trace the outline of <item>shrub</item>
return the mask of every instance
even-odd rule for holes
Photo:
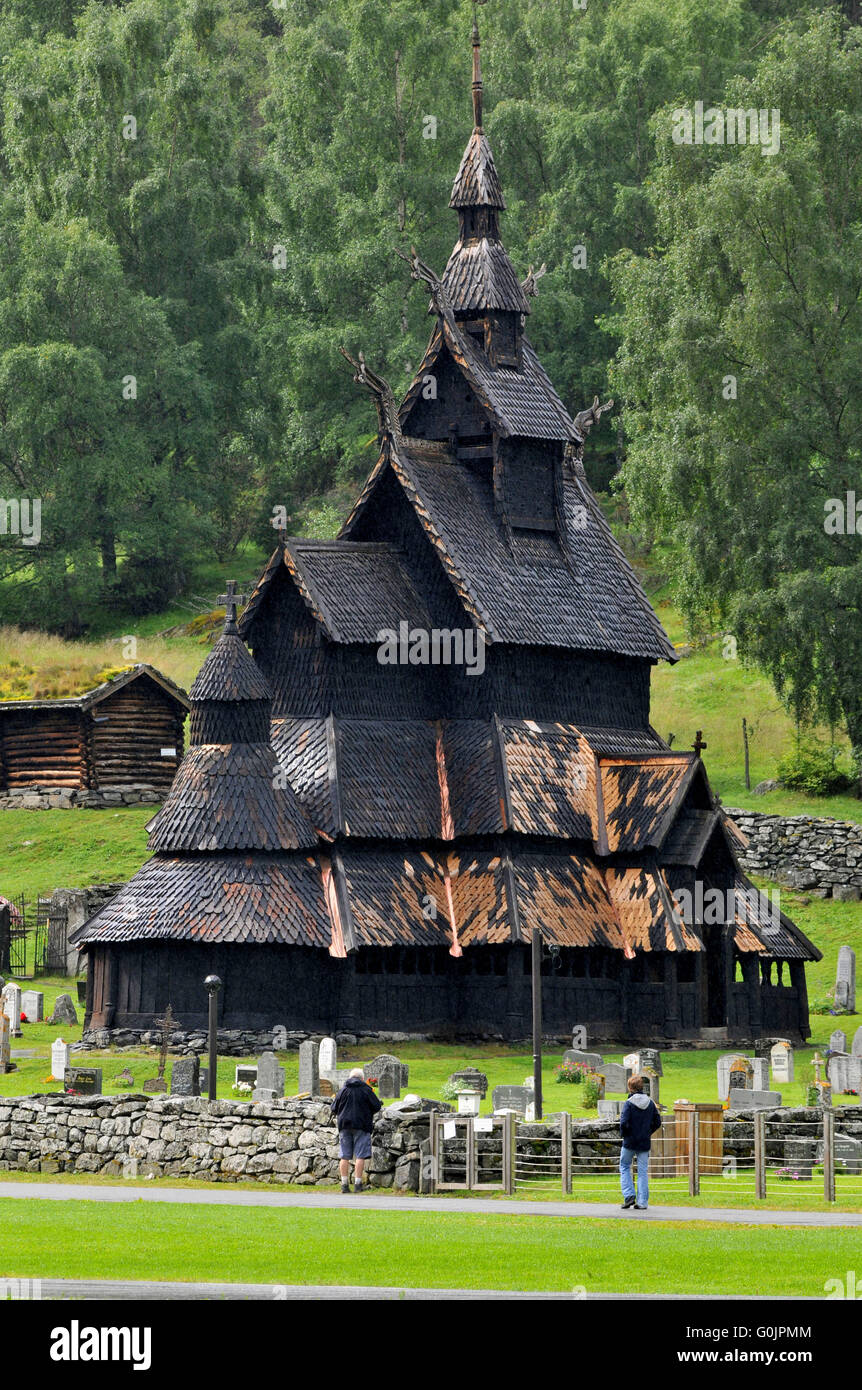
[[[557,1083],[578,1085],[582,1083],[587,1069],[584,1064],[578,1063],[565,1062],[555,1068],[555,1078]]]
[[[833,746],[827,746],[810,740],[798,743],[794,749],[779,761],[777,769],[779,778],[786,787],[815,796],[827,796],[847,790],[856,784],[852,771],[839,761],[840,750]]]
[[[602,1084],[598,1075],[589,1071],[584,1077],[582,1103],[585,1109],[595,1109],[602,1093]]]

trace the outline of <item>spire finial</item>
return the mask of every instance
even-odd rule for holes
[[[478,24],[478,4],[486,3],[486,0],[473,0],[472,50],[473,60],[472,99],[473,103],[474,125],[476,129],[482,129],[482,103],[483,93],[480,56],[480,38]]]
[[[223,632],[230,635],[237,633],[236,616],[237,606],[247,602],[247,596],[237,592],[237,585],[235,580],[229,580],[226,585],[227,592],[219,597],[218,602],[225,605],[225,618]]]

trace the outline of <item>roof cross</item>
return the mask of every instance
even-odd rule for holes
[[[237,606],[246,603],[248,595],[237,593],[237,584],[235,580],[228,580],[226,586],[226,593],[218,597],[218,602],[225,605],[225,631],[231,631],[236,625],[236,614]]]

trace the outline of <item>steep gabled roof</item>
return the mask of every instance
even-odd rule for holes
[[[0,710],[15,712],[30,710],[63,708],[87,710],[142,677],[147,677],[170,697],[187,710],[190,706],[190,696],[168,677],[146,663],[139,663],[128,670],[122,672],[79,696],[25,700],[0,700]]]
[[[469,333],[461,329],[455,320],[441,317],[432,333],[429,345],[399,410],[402,425],[406,424],[411,407],[422,391],[425,378],[431,373],[442,351],[447,350],[470,386],[478,402],[486,413],[491,427],[503,437],[517,436],[536,439],[581,442],[581,436],[528,340],[522,337],[522,369],[492,366],[482,350]]]
[[[431,619],[426,606],[404,568],[398,547],[386,542],[357,543],[344,540],[324,541],[290,539],[285,546],[285,562],[310,610],[331,640],[342,642],[379,642],[380,629],[397,628],[401,620],[426,629],[431,627]]]

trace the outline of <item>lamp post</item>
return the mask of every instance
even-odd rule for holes
[[[541,984],[542,934],[540,928],[533,928],[531,941],[533,1040],[533,1080],[534,1112],[536,1120],[541,1120],[543,1111],[542,1084],[542,1007]]]
[[[208,1045],[209,1063],[208,1086],[208,1099],[213,1102],[216,1098],[217,1076],[217,1035],[218,993],[222,985],[221,979],[214,974],[206,977],[204,983],[209,995],[208,1024]]]

